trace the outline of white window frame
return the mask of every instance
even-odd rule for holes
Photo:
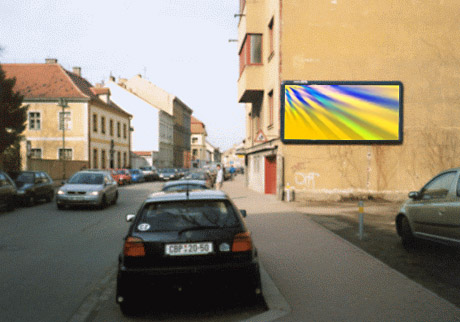
[[[28,129],[31,130],[37,130],[35,131],[41,130],[41,112],[39,111],[29,111],[28,114]],[[32,127],[31,116],[31,114],[38,114],[38,129],[37,126],[37,118],[34,118],[34,127]]]
[[[65,130],[71,130],[72,128],[72,115],[71,111],[64,111],[64,116],[67,114],[68,114],[68,120],[64,119],[65,126]],[[61,111],[59,111],[58,114],[58,130],[62,131],[63,130],[61,126],[61,115],[63,112]]]
[[[69,159],[66,158],[65,160],[73,160],[73,155],[74,153],[73,148],[67,148],[66,146],[65,150],[70,150],[71,152],[71,158]],[[60,157],[60,152],[62,149],[63,148],[58,148],[57,153],[57,160],[63,160]]]
[[[40,148],[31,148],[30,151],[30,158],[37,159],[42,159],[43,154],[42,153],[42,149]],[[34,152],[38,152],[39,150],[39,154],[38,156],[34,155]]]

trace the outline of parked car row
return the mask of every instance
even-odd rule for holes
[[[47,173],[43,171],[24,171],[8,175],[6,172],[0,171],[0,209],[5,210],[12,210],[19,205],[32,206],[39,200],[44,200],[47,202],[51,202],[54,197],[54,190],[53,181]]]

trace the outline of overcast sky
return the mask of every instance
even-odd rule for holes
[[[46,58],[57,58],[59,63],[69,71],[74,66],[82,67],[82,76],[94,84],[108,79],[109,75],[128,78],[140,73],[156,85],[177,96],[195,111],[193,115],[206,124],[209,142],[223,151],[242,141],[245,135],[244,106],[237,103],[238,60],[236,43],[227,40],[237,38],[238,19],[233,17],[238,11],[239,1],[234,0],[27,0],[0,0],[0,47],[4,48],[0,56],[0,63],[43,63]]]

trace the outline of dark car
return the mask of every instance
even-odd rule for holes
[[[214,182],[209,172],[202,171],[199,171],[195,172],[191,172],[182,178],[184,180],[200,180],[205,181],[208,188],[212,188],[214,186]]]
[[[8,174],[0,170],[0,209],[10,211],[15,209],[16,203],[17,193],[17,189],[15,184]]]
[[[174,181],[170,181],[165,183],[162,188],[162,191],[177,191],[198,190],[209,189],[209,188],[206,181],[202,180],[187,180],[183,178],[180,180]]]
[[[37,201],[43,199],[47,202],[51,202],[54,197],[54,190],[53,181],[47,173],[43,171],[21,171],[18,175],[14,180],[16,184],[17,188],[17,192],[18,202],[30,206],[34,205]]]
[[[409,199],[402,206],[396,218],[396,227],[398,235],[400,236],[405,247],[413,247],[418,239],[425,239],[441,243],[460,246],[460,168],[456,168],[441,172],[424,185],[420,191],[414,191],[409,193]]]
[[[179,175],[177,170],[173,168],[163,168],[158,170],[159,178],[159,179],[164,181],[171,180],[175,180],[179,179]]]
[[[165,294],[178,294],[175,292],[194,292],[194,290],[207,291],[230,292],[242,298],[257,300],[262,299],[258,257],[249,232],[242,218],[247,214],[244,210],[239,211],[226,194],[221,191],[202,190],[186,192],[160,192],[150,195],[140,208],[137,214],[127,215],[127,221],[132,222],[125,240],[123,250],[119,257],[117,280],[116,300],[125,315],[135,314],[139,304],[149,300],[149,305],[155,305],[156,300]]]

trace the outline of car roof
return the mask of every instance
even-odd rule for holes
[[[227,200],[230,198],[223,191],[217,190],[195,190],[187,192],[156,192],[149,195],[145,201],[146,203],[155,202],[174,201],[197,200]]]
[[[105,170],[95,170],[89,169],[91,170],[82,170],[75,173],[75,174],[80,173],[84,173],[95,174],[93,173],[100,174],[110,174],[110,172]]]

